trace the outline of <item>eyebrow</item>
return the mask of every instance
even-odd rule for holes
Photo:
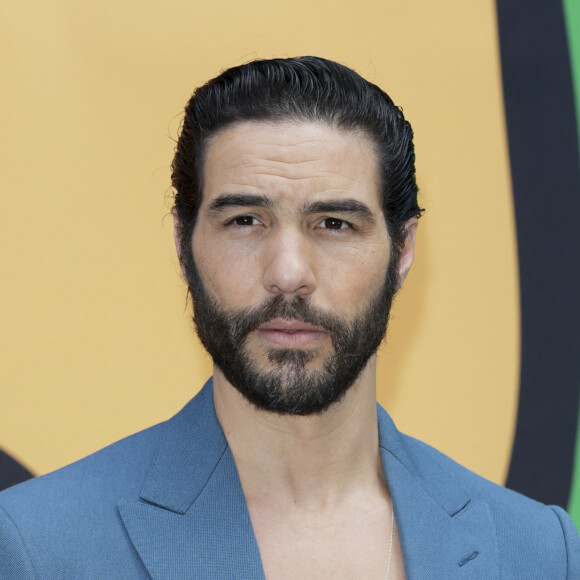
[[[346,199],[344,200],[332,200],[315,202],[307,206],[303,210],[305,214],[324,213],[344,213],[351,214],[370,224],[374,224],[376,220],[372,211],[366,204],[354,199]]]
[[[230,207],[250,207],[252,206],[271,207],[272,205],[271,201],[265,196],[248,194],[236,194],[226,193],[218,196],[209,206],[207,212],[216,214]]]
[[[369,224],[374,224],[376,220],[372,211],[367,205],[360,201],[353,199],[334,200],[318,201],[304,206],[303,211],[303,215],[310,215],[320,213],[345,213],[355,216]],[[207,211],[214,214],[218,214],[227,209],[233,207],[271,207],[275,204],[267,196],[250,194],[225,193],[218,196],[209,206]]]

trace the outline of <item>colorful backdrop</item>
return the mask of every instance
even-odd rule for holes
[[[580,446],[577,442],[580,334],[579,286],[580,241],[576,233],[580,209],[577,112],[580,77],[580,17],[578,3],[530,1],[428,2],[296,0],[292,3],[223,0],[212,3],[63,0],[11,2],[0,5],[0,185],[3,199],[0,215],[0,392],[0,486],[25,476],[22,465],[36,475],[57,468],[115,440],[170,416],[199,389],[212,367],[193,335],[185,290],[173,248],[169,168],[182,109],[193,88],[225,68],[259,57],[315,54],[343,62],[385,89],[403,109],[415,128],[421,202],[427,211],[420,224],[416,263],[395,306],[387,343],[380,351],[378,397],[402,430],[425,440],[482,475],[544,501],[566,506],[580,524]]]

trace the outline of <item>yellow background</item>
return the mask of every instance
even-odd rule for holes
[[[493,2],[433,2],[297,0],[283,3],[261,0],[201,2],[42,0],[9,1],[0,6],[0,127],[1,131],[0,294],[0,445],[38,474],[49,471],[173,414],[197,391],[212,370],[195,339],[172,241],[169,167],[182,109],[193,88],[228,67],[259,57],[315,54],[343,62],[385,89],[404,110],[415,129],[421,204],[428,210],[420,225],[416,263],[395,306],[387,345],[381,352],[378,396],[402,430],[424,439],[481,474],[503,483],[510,456],[517,400],[519,332],[517,265]]]

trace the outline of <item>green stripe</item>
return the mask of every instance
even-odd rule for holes
[[[577,0],[563,0],[563,5],[566,24],[567,36],[570,56],[576,108],[576,119],[578,127],[578,134],[580,137],[580,2]],[[579,424],[577,430],[574,467],[570,497],[568,506],[568,510],[580,530],[580,409],[579,411]]]

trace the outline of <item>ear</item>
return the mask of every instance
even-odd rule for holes
[[[398,268],[398,286],[397,290],[400,289],[410,269],[414,259],[414,250],[418,221],[418,217],[412,217],[406,222],[404,227],[405,231],[405,238],[403,244],[403,248],[400,256]]]

